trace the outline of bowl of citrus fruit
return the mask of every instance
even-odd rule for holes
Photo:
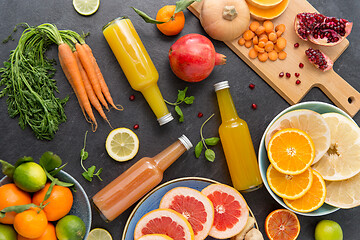
[[[258,158],[261,176],[265,186],[274,199],[284,207],[301,215],[310,216],[322,216],[336,211],[340,208],[352,208],[360,205],[360,196],[356,195],[357,187],[360,182],[360,129],[354,120],[342,110],[330,104],[319,102],[304,102],[290,107],[279,113],[271,122],[263,134],[260,145]]]
[[[3,170],[7,176],[3,177],[0,181],[0,229],[4,230],[5,239],[14,240],[26,240],[30,239],[37,240],[62,240],[68,239],[79,240],[86,239],[91,226],[91,212],[90,203],[85,192],[79,183],[70,175],[64,171],[56,167],[51,171],[47,172],[46,169],[53,168],[48,164],[41,164],[35,163],[30,157],[24,157],[13,166],[7,163],[3,164]],[[58,156],[47,151],[43,156],[56,158]]]

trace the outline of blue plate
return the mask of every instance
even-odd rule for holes
[[[309,213],[303,213],[295,211],[289,208],[283,201],[283,200],[272,191],[267,181],[266,174],[267,169],[270,164],[265,146],[265,136],[270,127],[279,117],[288,112],[295,110],[303,109],[307,109],[312,110],[321,114],[333,112],[341,114],[349,118],[355,123],[350,116],[340,109],[330,104],[325,103],[321,102],[306,102],[294,105],[287,108],[278,114],[270,123],[266,129],[262,137],[259,148],[258,157],[260,171],[263,182],[266,188],[273,198],[281,205],[285,208],[290,210],[298,214],[306,216],[321,216],[329,214],[334,212],[340,209],[329,205],[325,203],[318,209]]]
[[[76,190],[76,192],[72,191],[73,195],[73,204],[69,214],[78,216],[79,217],[84,221],[86,228],[86,233],[84,239],[86,239],[90,230],[92,218],[91,209],[90,203],[86,193],[82,187],[77,181],[77,180],[67,173],[63,171],[60,171],[56,176],[58,179],[65,182],[74,183]],[[7,177],[5,177],[0,180],[0,186],[11,182],[11,180]]]
[[[197,177],[188,177],[182,178],[172,180],[161,185],[156,188],[146,195],[136,206],[130,215],[125,226],[122,238],[122,240],[133,240],[134,233],[135,227],[137,223],[140,219],[142,217],[147,213],[153,210],[158,209],[160,201],[165,194],[170,190],[177,187],[187,187],[195,189],[199,191],[211,184],[218,183],[216,181],[209,179]],[[250,209],[248,210],[253,217],[253,215]],[[254,224],[258,229],[257,223]]]

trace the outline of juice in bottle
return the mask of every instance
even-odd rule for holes
[[[186,151],[192,147],[190,140],[183,134],[177,141],[158,154],[154,158],[145,157],[141,159],[96,194],[92,199],[95,206],[99,211],[105,221],[112,221],[118,216],[162,181],[164,171]]]
[[[246,192],[258,189],[262,186],[262,182],[255,152],[248,127],[247,123],[244,120],[240,119],[235,108],[229,89],[229,85],[227,81],[223,81],[214,85],[216,93],[222,121],[222,123],[219,128],[219,133],[225,156],[233,185],[238,191]]]
[[[121,17],[113,20],[103,27],[103,33],[106,39],[117,59],[132,88],[142,93],[157,118],[160,125],[165,124],[173,119],[172,115],[169,112],[158,86],[157,83],[159,75],[145,48],[140,39],[130,19],[125,17]]]

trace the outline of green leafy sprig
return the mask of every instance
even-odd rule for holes
[[[202,125],[200,129],[200,135],[201,139],[197,144],[195,148],[195,154],[196,158],[199,158],[201,154],[204,147],[205,147],[205,157],[208,161],[213,162],[215,159],[215,152],[207,147],[207,145],[211,146],[215,146],[219,141],[221,139],[217,137],[205,138],[203,136],[203,128],[206,123],[215,115],[213,113]]]
[[[175,103],[172,103],[166,100],[164,100],[165,102],[166,103],[170,105],[175,106],[175,110],[176,112],[179,116],[179,122],[183,122],[184,120],[184,116],[182,111],[179,105],[184,102],[185,104],[189,105],[193,104],[195,98],[193,97],[195,96],[188,96],[187,98],[186,94],[188,87],[187,87],[183,90],[178,90],[178,94],[177,99]]]
[[[195,2],[199,2],[202,0],[179,0],[181,1],[177,1],[176,4],[175,10],[173,16],[167,21],[166,22],[162,21],[157,21],[157,20],[152,18],[142,11],[133,7],[132,8],[139,16],[143,18],[145,22],[155,24],[161,24],[166,23],[174,19],[175,18],[175,14],[180,12],[184,10],[193,3]]]
[[[84,161],[88,158],[88,153],[85,149],[86,145],[86,140],[88,131],[86,131],[84,139],[84,145],[82,149],[81,150],[80,156],[81,160],[81,165],[84,170],[84,171],[82,174],[83,177],[90,182],[91,182],[93,177],[96,176],[98,177],[101,182],[102,180],[100,176],[100,175],[103,169],[101,167],[95,174],[96,167],[97,166],[93,165],[87,169],[84,167],[83,162]]]

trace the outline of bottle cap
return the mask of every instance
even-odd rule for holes
[[[190,140],[184,135],[182,135],[182,136],[178,138],[185,147],[187,150],[188,150],[193,147],[193,146]]]
[[[170,114],[172,113],[169,113],[164,116],[158,119],[157,120],[160,126],[161,126],[173,120],[174,119],[172,115]]]
[[[228,81],[224,81],[214,84],[215,92],[223,89],[229,88],[229,86]]]

